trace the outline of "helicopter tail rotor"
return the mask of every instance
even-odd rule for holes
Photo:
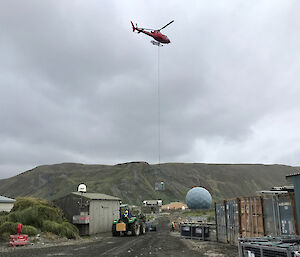
[[[134,32],[136,28],[135,27],[132,21],[131,22],[131,23],[133,31]]]

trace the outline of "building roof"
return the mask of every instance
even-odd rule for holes
[[[290,174],[286,176],[286,178],[294,176],[299,176],[300,175],[299,171],[298,173]]]
[[[288,185],[286,186],[282,186],[272,187],[271,191],[294,191],[294,186],[292,185]]]
[[[82,196],[84,197],[92,200],[108,200],[117,201],[121,201],[121,199],[120,198],[108,195],[99,193],[83,193],[77,192],[73,192],[71,193],[79,196],[83,195]]]
[[[0,196],[0,202],[3,203],[14,203],[16,200],[2,196]]]
[[[288,194],[288,191],[274,191],[268,190],[270,191],[266,190],[262,190],[264,191],[256,191],[260,194],[266,194],[275,195],[284,194]]]
[[[188,207],[186,204],[179,202],[174,202],[166,205],[164,205],[160,208],[165,209],[180,209],[184,206],[186,210]]]

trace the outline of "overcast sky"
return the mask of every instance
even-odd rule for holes
[[[173,0],[164,1],[60,0],[27,1],[3,0],[0,5],[0,178],[9,177],[39,165],[66,162],[73,162],[93,164],[113,164],[130,161],[145,161],[158,164],[158,59],[159,55],[161,119],[161,162],[252,163],[300,165],[300,49],[300,2],[296,0],[177,1]],[[171,44],[158,48],[150,43],[150,37],[132,32],[130,20],[142,27],[159,28],[174,19],[174,23],[161,31],[171,39]]]

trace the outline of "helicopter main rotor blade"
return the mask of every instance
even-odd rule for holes
[[[173,20],[167,24],[160,29],[157,31],[159,31],[170,25],[170,24],[174,22],[174,20]]]

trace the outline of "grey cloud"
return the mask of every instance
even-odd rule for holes
[[[294,120],[292,132],[278,121],[275,125],[278,129],[276,137],[270,135],[268,128],[271,120],[279,117],[283,120],[292,113],[297,114],[299,94],[298,80],[299,60],[298,12],[300,7],[298,1],[244,1],[239,3],[235,1],[220,2],[192,1],[184,4],[180,1],[169,1],[165,3],[158,1],[135,1],[130,4],[113,1],[42,1],[5,1],[0,10],[1,41],[0,46],[1,57],[0,64],[0,140],[0,171],[3,178],[40,164],[68,161],[95,163],[115,163],[123,161],[142,160],[156,163],[158,159],[157,49],[149,43],[151,39],[141,34],[133,34],[130,27],[130,19],[145,27],[160,27],[175,18],[175,23],[164,31],[173,43],[160,49],[161,148],[162,161],[219,162],[277,162],[296,163],[296,153],[300,151],[297,146],[287,153],[279,153],[277,147],[269,147],[271,141],[278,136],[282,145],[289,145],[297,136],[294,128],[298,126],[298,122]],[[269,157],[264,156],[265,148],[271,153]],[[281,134],[285,132],[291,135],[287,138]]]

